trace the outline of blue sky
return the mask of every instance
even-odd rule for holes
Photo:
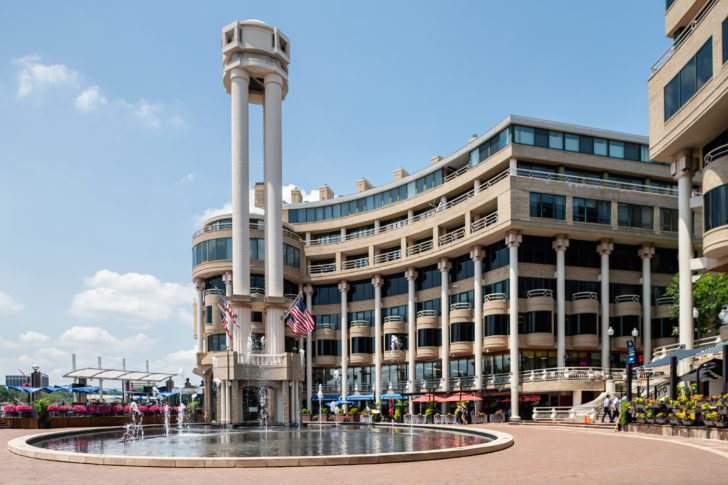
[[[360,176],[377,185],[390,181],[397,166],[413,172],[426,166],[432,154],[446,155],[461,147],[473,133],[481,134],[510,113],[647,135],[647,69],[670,43],[664,37],[664,4],[663,0],[594,2],[572,0],[521,2],[272,2],[97,2],[5,2],[0,7],[0,254],[0,376],[28,370],[36,362],[56,378],[70,368],[70,352],[78,352],[79,365],[94,365],[98,354],[110,368],[126,356],[128,367],[142,368],[148,358],[156,368],[191,374],[193,341],[190,240],[202,217],[230,202],[229,99],[222,85],[220,29],[235,19],[258,18],[281,29],[291,40],[290,91],[283,105],[283,182],[309,192],[326,183],[339,195],[353,192]],[[261,110],[251,109],[251,183],[263,177]]]

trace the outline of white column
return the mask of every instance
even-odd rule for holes
[[[346,228],[342,227],[340,231],[340,235],[341,241],[345,241],[346,239]]]
[[[557,265],[556,276],[557,310],[557,367],[565,367],[565,335],[566,331],[565,326],[565,253],[569,244],[568,238],[564,235],[559,235],[551,245],[556,252],[556,261]]]
[[[382,335],[381,302],[381,289],[384,281],[380,275],[375,275],[372,279],[372,284],[374,288],[375,303],[374,314],[374,349],[375,371],[375,387],[374,385],[375,402],[380,401],[381,391],[381,376],[382,356],[381,339]]]
[[[313,332],[306,337],[306,387],[307,409],[311,410],[312,408],[313,382],[312,384],[312,356],[313,336]],[[312,311],[312,302],[313,288],[310,284],[304,287],[304,291],[306,298],[306,306],[310,313]]]
[[[408,210],[407,216],[408,224],[411,224],[414,217],[414,212],[411,208],[410,210]]]
[[[609,368],[610,357],[609,355],[610,345],[608,332],[610,312],[609,277],[609,259],[610,255],[613,250],[613,243],[607,239],[602,239],[596,249],[601,257],[601,271],[600,275],[601,287],[600,297],[601,301],[600,321],[601,323],[601,336],[602,340],[601,344],[602,364],[603,371]]]
[[[230,272],[226,272],[222,277],[222,281],[224,282],[225,286],[225,296],[228,297],[232,297],[233,295],[233,282],[232,273]]]
[[[408,386],[409,384],[408,392],[414,392],[416,377],[416,323],[415,300],[415,284],[417,276],[417,271],[410,266],[405,273],[405,277],[408,282],[408,308],[407,312],[408,318]],[[410,415],[413,416],[413,404],[410,400],[409,409]]]
[[[374,223],[374,230],[375,234],[378,234],[380,230],[380,220],[375,220]]]
[[[249,77],[247,73],[241,69],[234,69],[230,72],[231,118],[232,185],[232,205],[233,285],[233,294],[248,295],[250,290],[249,243],[250,230],[249,225],[249,172],[248,121],[248,99]]]
[[[473,182],[473,189],[475,194],[479,193],[480,191],[480,180],[476,179]]]
[[[509,339],[511,382],[511,421],[520,421],[519,408],[519,400],[520,372],[518,359],[519,353],[518,314],[519,309],[518,292],[518,248],[522,240],[521,234],[516,231],[510,231],[507,235],[505,242],[509,250]]]
[[[348,306],[347,297],[349,286],[346,280],[342,280],[338,286],[341,296],[341,373],[342,399],[346,399],[348,395],[348,340]]]
[[[690,233],[691,223],[690,196],[692,188],[692,173],[687,169],[678,179],[678,204],[679,218],[678,227],[679,299],[679,343],[683,345],[685,349],[693,349],[694,341],[693,301],[692,273],[690,267],[690,261],[693,255]]]
[[[232,400],[232,381],[224,381],[227,389],[226,396],[226,422],[231,424],[232,418],[231,420]]]
[[[650,244],[644,243],[638,251],[638,255],[642,258],[642,289],[643,311],[642,328],[641,332],[642,338],[643,362],[645,365],[651,362],[651,355],[652,351],[651,342],[651,308],[652,304],[651,283],[651,259],[654,255],[655,251],[654,247]]]
[[[474,269],[474,353],[475,390],[482,390],[482,364],[483,342],[483,305],[482,282],[482,271],[483,249],[479,246],[474,246],[469,255],[473,261]]]
[[[265,210],[265,271],[266,297],[283,297],[283,271],[282,206],[282,149],[281,130],[282,78],[276,74],[267,74],[264,79],[264,134]],[[266,343],[269,353],[280,354],[284,349],[284,325],[281,317],[283,312],[282,308],[270,306],[267,308]]]
[[[441,355],[442,380],[443,384],[442,391],[448,391],[449,387],[449,297],[448,293],[449,283],[448,276],[451,265],[446,258],[442,258],[438,264],[438,268],[441,273]]]
[[[204,343],[205,339],[204,332],[204,296],[205,288],[204,281],[200,279],[196,279],[194,282],[195,288],[197,292],[197,318],[196,316],[197,324],[197,353],[204,353]]]
[[[227,412],[226,408],[227,400],[227,386],[225,381],[221,381],[219,387],[220,391],[219,396],[220,404],[219,408],[220,410],[219,421],[222,425],[226,423]]]

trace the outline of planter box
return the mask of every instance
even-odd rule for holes
[[[356,423],[360,422],[360,415],[357,413],[356,413],[349,416],[351,422],[355,422]]]
[[[32,417],[5,417],[7,418],[2,418],[9,428],[20,429],[39,429],[39,419]]]
[[[131,422],[131,416],[69,416],[67,417],[51,417],[50,422],[50,428],[80,427],[94,427],[117,426],[123,426]],[[156,415],[145,415],[142,420],[142,424],[151,424],[160,425],[164,424],[164,416]],[[177,414],[172,414],[170,417],[170,424],[176,423]]]
[[[345,415],[338,414],[334,416],[334,421],[338,423],[344,422]]]
[[[304,423],[310,423],[311,421],[311,415],[309,414],[301,414],[301,422]]]

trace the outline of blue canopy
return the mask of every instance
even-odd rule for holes
[[[352,401],[370,401],[374,400],[374,395],[372,394],[354,394],[348,396],[348,399]]]
[[[179,395],[179,392],[160,392],[159,394],[164,397],[169,397],[177,395]]]
[[[386,393],[388,394],[383,394],[381,397],[382,400],[389,399],[390,397],[393,399],[402,399],[402,395],[398,393]]]
[[[45,390],[45,387],[38,387],[18,386],[5,386],[9,389],[11,389],[28,393],[33,393]]]
[[[332,407],[340,405],[344,405],[355,404],[354,402],[346,400],[337,400],[328,404],[328,406]]]
[[[335,395],[324,395],[323,397],[323,401],[333,401],[339,398],[339,396]],[[314,395],[312,398],[312,401],[318,401],[319,399],[318,395]]]
[[[71,389],[73,392],[84,393],[92,393],[101,390],[101,388],[97,387],[76,387]]]
[[[683,360],[683,359],[692,357],[703,349],[677,349],[664,357],[644,366],[647,367],[658,367],[666,365],[669,365],[670,358],[674,356],[679,361]]]

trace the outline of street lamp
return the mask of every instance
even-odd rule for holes
[[[628,361],[626,365],[626,370],[627,376],[626,374],[627,392],[627,400],[631,402],[632,398],[632,363]],[[634,340],[633,343],[634,345],[636,343],[636,339],[639,334],[638,330],[635,326],[632,331],[631,334]]]
[[[614,334],[614,330],[610,325],[607,332],[608,333],[609,339],[609,371],[608,378],[611,379],[612,377],[612,338]]]

